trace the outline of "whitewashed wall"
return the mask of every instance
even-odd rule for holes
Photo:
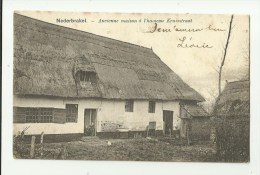
[[[27,126],[31,127],[27,130],[27,134],[40,134],[43,130],[45,134],[55,134],[78,133],[84,133],[84,110],[87,108],[97,109],[97,132],[101,132],[101,123],[108,121],[113,122],[124,123],[125,127],[135,131],[144,130],[150,121],[156,121],[156,130],[163,130],[163,110],[168,110],[173,111],[173,126],[178,128],[180,124],[179,113],[179,102],[175,101],[167,102],[161,102],[163,101],[156,102],[156,106],[155,113],[148,113],[148,101],[142,100],[134,100],[134,112],[125,112],[125,101],[121,100],[106,100],[84,99],[65,99],[61,98],[27,97],[19,97],[15,96],[14,99],[14,103],[13,103],[15,107],[48,107],[61,108],[65,109],[65,104],[78,104],[78,123],[67,123],[63,124],[51,123],[15,123],[13,128],[14,134],[18,132],[23,130]]]

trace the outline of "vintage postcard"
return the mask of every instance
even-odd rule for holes
[[[250,162],[249,148],[250,108],[250,79],[249,28],[250,16],[237,14],[181,14],[159,13],[110,13],[76,12],[34,11],[15,11],[13,15],[13,60],[13,156],[17,159],[99,160],[140,161],[185,162]]]

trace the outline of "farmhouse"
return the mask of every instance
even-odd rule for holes
[[[14,86],[13,109],[14,134],[29,126],[27,135],[36,135],[43,132],[47,135],[64,135],[74,137],[85,135],[110,136],[120,136],[133,137],[137,135],[146,136],[148,128],[157,135],[179,133],[182,137],[186,136],[183,122],[182,109],[188,111],[190,115],[206,116],[206,112],[199,107],[196,103],[204,101],[203,97],[188,85],[162,61],[151,49],[93,34],[47,23],[14,13]]]

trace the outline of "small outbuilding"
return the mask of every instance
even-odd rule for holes
[[[210,137],[210,119],[209,115],[202,107],[192,103],[188,103],[186,104],[182,104],[181,107],[180,115],[182,120],[181,125],[181,131],[182,137],[187,137],[193,140],[208,140]]]

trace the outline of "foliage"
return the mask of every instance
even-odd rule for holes
[[[18,135],[14,135],[13,138],[13,152],[14,158],[29,158],[29,154],[30,150],[29,149],[26,145],[24,141],[24,138],[25,130],[21,131],[23,132],[18,133]]]
[[[217,157],[218,161],[231,162],[248,162],[250,158],[249,151],[249,125],[249,119],[245,117],[239,116],[234,116],[232,117],[224,117],[218,118],[218,121],[215,120],[216,132],[216,137]]]
[[[23,132],[18,133],[18,135],[14,135],[13,138],[13,154],[14,158],[23,159],[32,159],[30,158],[37,159],[67,159],[68,155],[66,146],[62,144],[61,143],[58,147],[52,148],[45,148],[45,145],[47,144],[35,144],[34,157],[30,157],[30,144],[26,143],[25,138],[25,130],[21,131]]]

